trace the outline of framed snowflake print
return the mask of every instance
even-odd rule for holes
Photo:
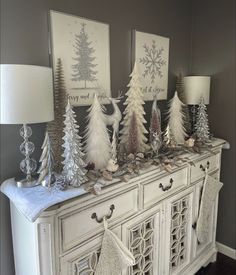
[[[138,66],[141,77],[143,88],[144,100],[153,100],[155,94],[157,98],[159,100],[167,99],[168,74],[169,52],[169,39],[164,37],[152,34],[144,33],[145,32],[134,31],[134,58]]]
[[[90,105],[93,101],[95,93],[100,97],[102,103],[108,103],[106,98],[110,96],[111,92],[110,83],[110,52],[109,29],[109,25],[91,20],[50,10],[51,40],[52,56],[54,72],[56,75],[57,62],[60,58],[63,73],[64,75],[64,83],[67,94],[70,99],[72,105],[76,106],[83,105]]]

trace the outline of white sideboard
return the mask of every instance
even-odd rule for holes
[[[218,199],[216,201],[209,224],[210,231],[207,242],[200,244],[197,240],[194,225],[197,219],[204,174],[204,167],[209,166],[209,173],[218,179],[220,174],[221,149],[224,141],[218,139],[213,142],[214,154],[207,152],[203,154],[186,154],[196,166],[185,163],[169,173],[153,166],[141,172],[139,176],[134,177],[128,182],[121,182],[110,184],[103,188],[99,196],[87,194],[54,206],[43,212],[35,223],[28,222],[11,203],[11,214],[12,228],[16,275],[92,275],[98,261],[103,231],[103,225],[93,218],[95,212],[98,219],[113,212],[108,225],[120,238],[133,253],[136,260],[136,265],[126,270],[123,275],[129,274],[171,275],[184,274],[189,275],[194,274],[203,266],[216,260],[217,251],[215,242]]]

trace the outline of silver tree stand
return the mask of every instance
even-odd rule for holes
[[[26,157],[20,163],[20,168],[23,173],[26,174],[26,178],[21,180],[17,181],[17,186],[20,187],[33,187],[39,184],[32,176],[32,174],[36,171],[37,165],[37,161],[30,157],[30,156],[34,151],[35,147],[33,143],[28,140],[29,138],[32,134],[32,130],[28,125],[24,124],[22,128],[20,130],[20,134],[23,138],[24,140],[22,144],[20,145],[20,149],[21,153]]]

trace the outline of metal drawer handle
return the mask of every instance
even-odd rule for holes
[[[170,184],[166,186],[162,186],[164,185],[161,183],[159,184],[159,188],[163,189],[162,190],[162,191],[166,191],[170,189],[171,189],[171,188],[173,184],[174,181],[171,177],[170,182]]]
[[[103,218],[105,217],[107,219],[107,220],[111,218],[113,214],[113,212],[115,208],[114,204],[113,203],[110,207],[110,214],[104,216],[104,217],[99,219],[100,218],[98,218],[96,213],[93,213],[91,216],[91,218],[96,220],[98,223],[102,223],[103,222]]]
[[[210,162],[208,160],[207,162],[207,166],[205,168],[202,164],[201,163],[200,168],[203,172],[207,169],[206,168],[209,169],[210,165]]]

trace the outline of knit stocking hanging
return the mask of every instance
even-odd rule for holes
[[[212,177],[212,176],[208,175],[208,170],[206,167],[205,173],[206,173],[204,181],[202,195],[199,212],[197,223],[196,232],[198,241],[201,243],[206,242],[208,238],[209,234],[209,223],[211,216],[214,203],[219,192],[223,185],[224,184],[220,182]]]
[[[108,229],[108,226],[106,218],[103,219],[104,223],[104,226],[105,230],[103,238],[101,252],[97,266],[95,271],[95,275],[120,275],[123,269],[124,269],[135,264],[135,260],[133,255],[132,254],[125,246],[121,241],[112,231]]]

